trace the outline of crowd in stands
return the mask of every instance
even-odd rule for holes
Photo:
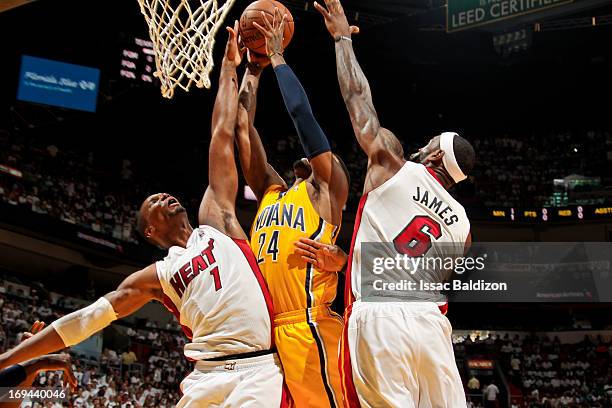
[[[465,383],[470,408],[499,406],[501,385],[494,375],[488,377],[466,372],[465,364],[469,359],[491,360],[500,365],[509,389],[513,408],[612,407],[612,341],[599,336],[587,337],[577,343],[563,343],[557,338],[524,334],[518,335],[494,335],[484,331],[468,336],[454,335],[455,354]],[[150,320],[139,322],[121,320],[112,325],[127,344],[115,350],[104,343],[103,352],[96,357],[73,351],[74,371],[79,383],[78,388],[70,397],[71,407],[114,407],[127,408],[150,407],[171,407],[180,399],[179,384],[193,367],[183,356],[182,349],[186,340],[175,320],[161,323]],[[29,329],[33,321],[42,320],[49,323],[65,314],[90,303],[97,295],[89,292],[87,300],[37,290],[35,285],[27,286],[0,279],[0,353],[18,344],[21,334]],[[57,386],[61,379],[56,372],[48,372],[39,376],[36,381],[37,386]],[[497,404],[487,404],[487,397]]]
[[[0,202],[28,208],[37,213],[51,216],[113,238],[136,243],[135,222],[136,213],[145,193],[153,190],[142,177],[135,175],[127,158],[110,174],[102,174],[95,169],[93,153],[84,154],[50,144],[37,145],[30,140],[26,142],[7,132],[0,132],[0,167],[0,190]],[[588,176],[607,176],[606,143],[612,142],[611,132],[591,131],[586,132],[560,132],[518,136],[488,137],[474,136],[470,138],[477,153],[477,164],[468,184],[464,184],[456,193],[465,205],[517,207],[535,207],[552,205],[553,180],[573,174]],[[362,192],[367,158],[353,141],[344,145],[334,144],[334,149],[344,161],[351,175],[348,211],[354,211]],[[293,181],[292,163],[301,157],[302,150],[298,138],[293,135],[266,142],[269,160],[289,184]],[[413,143],[403,146],[407,155],[419,148]],[[199,197],[188,197],[181,201],[199,203]],[[22,175],[18,177],[10,173],[10,168],[17,169]],[[195,155],[206,156],[201,152]]]
[[[558,337],[550,338],[546,336],[529,335],[523,336],[516,335],[512,337],[506,334],[502,337],[488,336],[463,339],[455,344],[456,356],[461,359],[484,358],[499,362],[510,387],[512,407],[543,408],[580,407],[612,407],[612,341],[603,339],[600,335],[593,338],[588,336],[578,343],[562,343]],[[473,408],[486,402],[487,388],[491,383],[490,379],[479,378],[473,374],[464,378],[467,390],[471,397]],[[473,396],[482,394],[482,399]]]
[[[67,402],[47,403],[45,407],[58,408],[64,406],[88,408],[108,407],[127,408],[152,407],[166,408],[173,407],[180,398],[179,383],[192,368],[181,352],[186,340],[176,323],[169,323],[162,327],[150,320],[141,327],[131,326],[122,331],[129,339],[129,346],[121,350],[113,350],[105,347],[99,357],[81,354],[72,350],[73,371],[78,382],[78,388],[70,394]],[[12,285],[4,280],[0,286],[0,353],[18,344],[22,333],[27,331],[35,320],[42,320],[49,323],[62,316],[89,302],[62,296],[46,297],[32,286],[24,290],[22,285]],[[42,387],[62,387],[61,374],[53,371],[39,374],[33,386]],[[26,402],[23,406],[44,406],[39,404],[30,404]],[[125,320],[117,324],[126,325]]]
[[[563,178],[572,174],[594,177],[608,176],[606,143],[612,143],[612,136],[611,132],[589,131],[587,132],[570,132],[538,133],[525,137],[509,136],[490,138],[475,138],[471,140],[477,154],[477,163],[473,178],[477,198],[486,206],[523,207],[538,207],[552,205],[551,200],[554,191],[553,180]]]
[[[103,175],[96,173],[93,167],[93,154],[84,155],[78,153],[61,149],[52,144],[40,145],[25,143],[0,131],[0,164],[5,168],[0,173],[0,201],[10,205],[23,207],[39,214],[45,214],[71,224],[77,225],[116,239],[137,243],[134,230],[138,199],[136,199],[137,187],[127,185],[132,176],[129,161],[125,161],[121,170],[117,172],[113,180],[107,180]]]

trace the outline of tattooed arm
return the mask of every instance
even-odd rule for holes
[[[369,83],[358,62],[353,49],[351,35],[360,32],[357,27],[349,25],[342,6],[338,0],[325,0],[326,8],[315,2],[315,7],[323,15],[327,29],[335,41],[335,45],[338,79],[342,95],[346,105],[358,143],[369,158],[368,171],[368,176],[366,180],[366,191],[375,188],[381,184],[398,171],[404,163],[402,145],[393,133],[381,126],[373,102]]]

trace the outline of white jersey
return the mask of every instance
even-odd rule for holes
[[[200,360],[271,349],[272,343],[272,303],[265,283],[247,240],[232,239],[211,226],[201,226],[194,230],[188,240],[186,248],[174,246],[170,248],[167,256],[156,264],[158,277],[164,292],[164,305],[175,314],[191,342],[185,345],[184,353],[189,359]]]
[[[364,259],[364,250],[370,256],[386,258],[393,257],[399,253],[414,257],[426,256],[457,257],[463,255],[465,243],[470,231],[470,224],[463,206],[452,197],[441,184],[431,170],[420,164],[407,162],[396,174],[380,186],[363,196],[359,205],[348,263],[347,284],[345,298],[348,305],[362,296],[361,288],[363,267],[371,268],[373,264]],[[440,283],[448,279],[449,271],[417,271],[408,279],[423,279]],[[428,293],[413,291],[409,294],[417,299],[432,301],[444,301]],[[372,247],[370,243],[390,243],[385,245],[377,244]]]

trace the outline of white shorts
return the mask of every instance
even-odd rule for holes
[[[288,396],[285,392],[283,374],[280,362],[276,353],[262,356],[242,359],[219,361],[197,361],[193,372],[188,375],[181,383],[181,389],[183,396],[177,404],[177,408],[209,408],[223,407],[228,408],[257,407],[274,408],[287,406]]]
[[[384,302],[378,303],[357,301],[352,306],[347,322],[345,345],[348,346],[350,365],[344,364],[345,373],[351,372],[354,386],[353,395],[357,394],[361,407],[382,408],[386,407],[411,408],[457,408],[466,407],[465,395],[461,379],[455,361],[451,338],[452,328],[450,322],[440,311],[436,303],[424,302]],[[357,405],[349,402],[349,407]],[[350,396],[352,392],[345,392]]]

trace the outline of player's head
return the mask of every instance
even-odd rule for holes
[[[309,178],[312,173],[312,168],[307,158],[303,158],[298,160],[293,163],[293,169],[295,178],[305,180]]]
[[[423,164],[426,166],[443,168],[454,183],[458,183],[466,178],[471,172],[475,164],[475,152],[472,146],[467,140],[455,133],[451,132],[446,132],[431,138],[427,145],[421,148],[415,153],[410,156],[410,160],[416,162]]]
[[[188,221],[187,215],[185,209],[176,198],[166,193],[158,193],[147,197],[141,205],[137,220],[137,227],[140,234],[149,242],[153,244],[166,249],[173,245],[175,241],[176,234]]]

